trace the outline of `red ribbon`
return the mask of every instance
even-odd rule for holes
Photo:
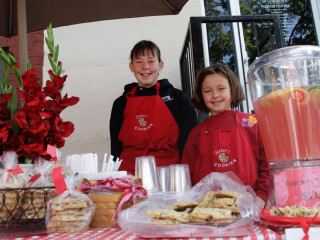
[[[62,194],[66,189],[67,191],[67,187],[62,174],[62,166],[61,166],[54,169],[53,170],[52,175],[52,179],[58,194]]]
[[[48,144],[47,147],[47,153],[51,155],[52,159],[51,160],[55,162],[56,165],[57,163],[57,155],[56,150],[54,146]]]
[[[310,228],[310,227],[313,223],[318,215],[318,213],[316,213],[316,214],[312,219],[310,222],[310,224],[307,224],[305,217],[302,217],[301,219],[301,223],[303,230],[305,234],[302,240],[309,240],[309,237],[308,232]]]
[[[19,164],[18,166],[17,164],[15,169],[8,169],[7,171],[9,174],[7,179],[7,183],[9,180],[10,174],[15,175],[20,174],[25,172],[20,168]]]
[[[135,182],[131,183],[130,180],[122,178],[119,178],[114,181],[114,185],[120,188],[125,189],[125,191],[122,197],[118,206],[117,210],[112,219],[112,221],[117,217],[122,208],[123,204],[127,201],[128,201],[132,196],[134,205],[136,204],[136,200],[138,196],[141,197],[146,197],[147,195],[147,190],[140,186],[136,183]]]
[[[36,181],[40,178],[41,174],[39,173],[40,174],[32,175],[28,175],[31,177],[28,182],[28,185],[30,183],[34,183]]]

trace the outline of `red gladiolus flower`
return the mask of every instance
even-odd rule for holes
[[[71,135],[74,130],[74,125],[70,122],[63,122],[59,115],[67,106],[72,106],[79,102],[79,98],[75,97],[68,98],[67,94],[62,98],[61,92],[65,83],[67,76],[58,77],[53,70],[48,71],[52,81],[47,81],[44,89],[38,82],[36,69],[30,69],[24,73],[21,77],[23,89],[17,91],[18,96],[17,101],[12,101],[12,94],[0,94],[0,155],[5,151],[14,151],[20,156],[30,157],[34,160],[39,157],[47,160],[51,160],[52,156],[46,152],[49,144],[58,148],[64,147],[65,142],[64,138]],[[50,48],[49,58],[51,58],[50,64],[54,64],[61,67],[62,65],[58,58],[57,47]],[[10,61],[10,66],[18,78],[18,83],[20,80],[19,72],[15,68],[19,69],[17,62],[11,52]],[[50,25],[48,29],[49,42],[53,42],[52,31]],[[9,106],[9,102],[11,104],[17,103],[17,106]]]
[[[0,94],[0,106],[4,104],[8,104],[6,103],[12,99],[12,94]]]
[[[44,107],[44,111],[45,111],[52,114],[53,115],[58,115],[62,112],[63,108],[60,106],[58,104],[55,100],[47,100]]]
[[[72,122],[68,121],[66,122],[60,122],[59,126],[60,128],[60,132],[63,137],[69,137],[74,131],[74,124]]]
[[[61,101],[59,101],[60,99],[58,101],[58,97],[57,100],[57,101],[59,105],[64,107],[71,106],[72,106],[78,103],[80,99],[78,98],[80,97],[74,97],[68,98],[68,96],[66,93],[65,95]]]
[[[65,141],[63,137],[57,132],[55,132],[54,136],[49,143],[49,144],[58,147],[56,148],[60,148],[64,146],[65,145]]]
[[[0,141],[2,144],[6,142],[9,136],[9,131],[7,127],[6,126],[2,126],[1,128],[0,126]],[[0,121],[0,125],[1,127],[1,123]]]
[[[3,146],[3,150],[6,151],[13,151],[18,153],[19,155],[19,153],[22,149],[22,145],[20,140],[20,136],[14,135],[12,135],[12,137],[11,135]]]

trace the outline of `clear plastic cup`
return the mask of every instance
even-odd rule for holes
[[[170,174],[170,185],[169,187],[170,191],[181,192],[183,192],[189,190],[191,187],[191,179],[190,175],[189,166],[186,164],[177,164],[175,165],[171,165],[169,166]]]
[[[157,171],[159,180],[160,188],[161,191],[164,192],[170,191],[170,185],[169,187],[170,179],[170,168],[166,166],[162,167],[157,167]]]
[[[156,164],[155,157],[153,156],[142,156],[136,158],[135,167],[135,175],[140,178],[141,178],[143,187],[147,190],[150,195],[153,192],[157,192],[160,190],[159,185],[159,181],[156,169]]]

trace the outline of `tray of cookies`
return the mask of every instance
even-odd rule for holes
[[[263,223],[270,225],[279,226],[301,226],[302,222],[302,218],[304,218],[303,222],[304,220],[308,224],[316,225],[320,225],[320,207],[308,208],[303,206],[299,207],[295,206],[287,206],[283,207],[275,207],[268,209],[263,209],[260,215]]]
[[[215,191],[210,191],[205,194],[203,198],[197,201],[195,200],[191,201],[179,202],[172,204],[174,205],[165,206],[164,209],[154,209],[145,211],[147,216],[152,216],[151,222],[159,223],[163,224],[170,223],[178,223],[191,224],[213,226],[225,226],[236,221],[240,219],[240,213],[236,203],[236,199],[242,195],[238,192],[230,191],[219,191],[213,192]]]
[[[233,172],[225,173],[212,173],[207,176],[201,181],[186,192],[159,192],[153,194],[143,202],[139,204],[121,212],[118,219],[119,226],[124,230],[134,232],[143,237],[151,236],[155,238],[176,237],[207,237],[240,236],[250,234],[246,226],[259,218],[261,207],[256,198],[254,191],[249,186],[244,186]]]

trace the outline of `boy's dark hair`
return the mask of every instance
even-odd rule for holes
[[[145,40],[143,40],[139,42],[135,44],[135,45],[131,51],[130,58],[131,62],[133,61],[133,57],[137,57],[142,55],[143,57],[145,49],[146,50],[150,50],[153,54],[155,57],[155,54],[158,58],[159,62],[161,62],[161,55],[159,47],[154,43],[151,41]]]
[[[192,102],[195,108],[205,112],[210,112],[204,102],[201,88],[204,80],[206,76],[214,74],[219,74],[224,77],[229,81],[231,92],[231,108],[235,108],[239,106],[241,102],[245,99],[245,95],[243,91],[242,87],[238,78],[230,68],[222,64],[216,64],[209,67],[202,69],[199,73],[196,80],[193,93],[193,97]]]

